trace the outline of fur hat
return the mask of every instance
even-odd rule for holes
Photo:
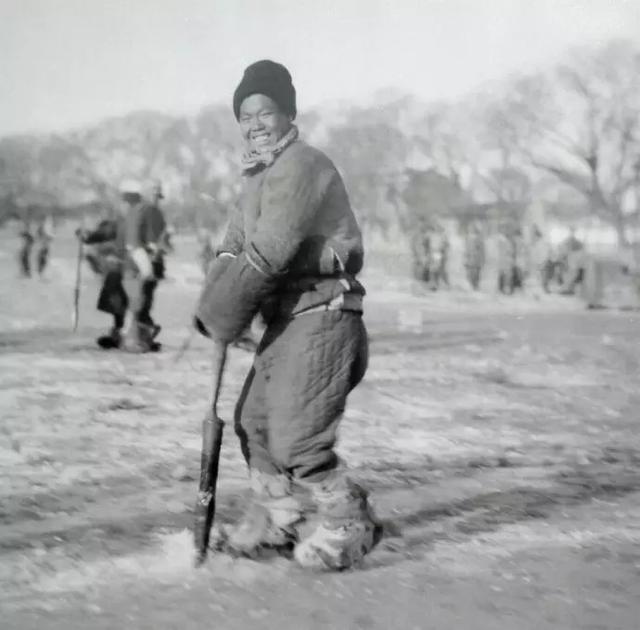
[[[290,74],[286,67],[270,60],[262,60],[252,64],[245,69],[243,77],[233,95],[233,108],[235,116],[239,121],[240,107],[245,98],[253,94],[262,94],[268,96],[278,105],[282,112],[294,118],[297,114],[296,105],[296,91]]]
[[[130,203],[136,203],[142,199],[142,185],[138,180],[130,179],[125,179],[120,183],[119,190],[121,198]]]

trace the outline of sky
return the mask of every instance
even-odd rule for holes
[[[204,105],[219,102],[228,104],[247,64],[266,57],[284,63],[290,69],[298,94],[298,110],[336,100],[364,102],[377,90],[392,87],[427,100],[457,98],[484,83],[517,72],[533,71],[550,65],[570,47],[601,44],[615,37],[640,41],[640,0],[70,0],[0,0],[0,135],[58,131],[84,126],[135,110],[150,109],[177,114],[190,114]]]

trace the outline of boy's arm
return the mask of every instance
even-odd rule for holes
[[[196,316],[200,323],[200,328],[216,339],[229,342],[236,338],[250,322],[265,298],[275,290],[289,263],[297,253],[301,242],[306,238],[310,223],[335,173],[331,165],[319,165],[314,154],[299,156],[293,160],[275,165],[263,183],[259,217],[254,234],[241,253],[234,258],[226,257],[225,268],[207,293],[203,293]]]

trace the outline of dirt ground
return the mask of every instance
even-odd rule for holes
[[[14,235],[0,233],[0,479],[0,627],[10,629],[216,628],[225,629],[391,629],[524,630],[533,629],[636,630],[640,625],[640,316],[637,312],[587,311],[576,300],[554,296],[499,297],[489,291],[475,296],[462,288],[431,295],[396,273],[390,263],[367,268],[367,322],[371,336],[371,363],[365,382],[351,395],[341,434],[340,453],[370,492],[377,511],[388,527],[385,539],[359,570],[335,574],[306,574],[281,557],[255,562],[214,555],[200,571],[192,568],[191,524],[199,462],[200,422],[210,396],[208,343],[196,337],[184,356],[177,360],[200,284],[193,241],[181,238],[169,263],[170,278],[159,289],[157,310],[165,346],[161,354],[137,356],[100,351],[93,342],[109,321],[94,310],[99,283],[86,266],[83,271],[81,322],[77,334],[70,333],[75,246],[70,236],[57,238],[47,279],[18,279]],[[235,436],[228,429],[223,446],[217,517],[226,522],[236,519],[243,507],[246,473]],[[222,404],[227,419],[253,357],[243,350],[232,349]]]

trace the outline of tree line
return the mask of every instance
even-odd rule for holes
[[[597,48],[572,49],[558,63],[539,72],[514,76],[481,87],[456,101],[422,102],[410,95],[381,92],[366,106],[327,105],[301,114],[298,121],[303,135],[328,153],[343,173],[355,208],[364,223],[384,230],[394,227],[410,231],[418,216],[462,213],[465,207],[498,204],[526,206],[535,200],[555,208],[571,205],[586,215],[598,217],[614,227],[622,244],[629,240],[629,227],[638,223],[640,203],[640,49],[629,41],[614,41]],[[53,209],[63,214],[112,205],[118,180],[129,177],[156,178],[166,184],[168,211],[178,224],[217,227],[222,225],[239,192],[239,139],[234,118],[227,106],[213,105],[190,117],[175,117],[155,112],[137,112],[87,129],[43,137],[13,137],[0,140],[0,211],[6,216],[23,215],[28,208]]]

